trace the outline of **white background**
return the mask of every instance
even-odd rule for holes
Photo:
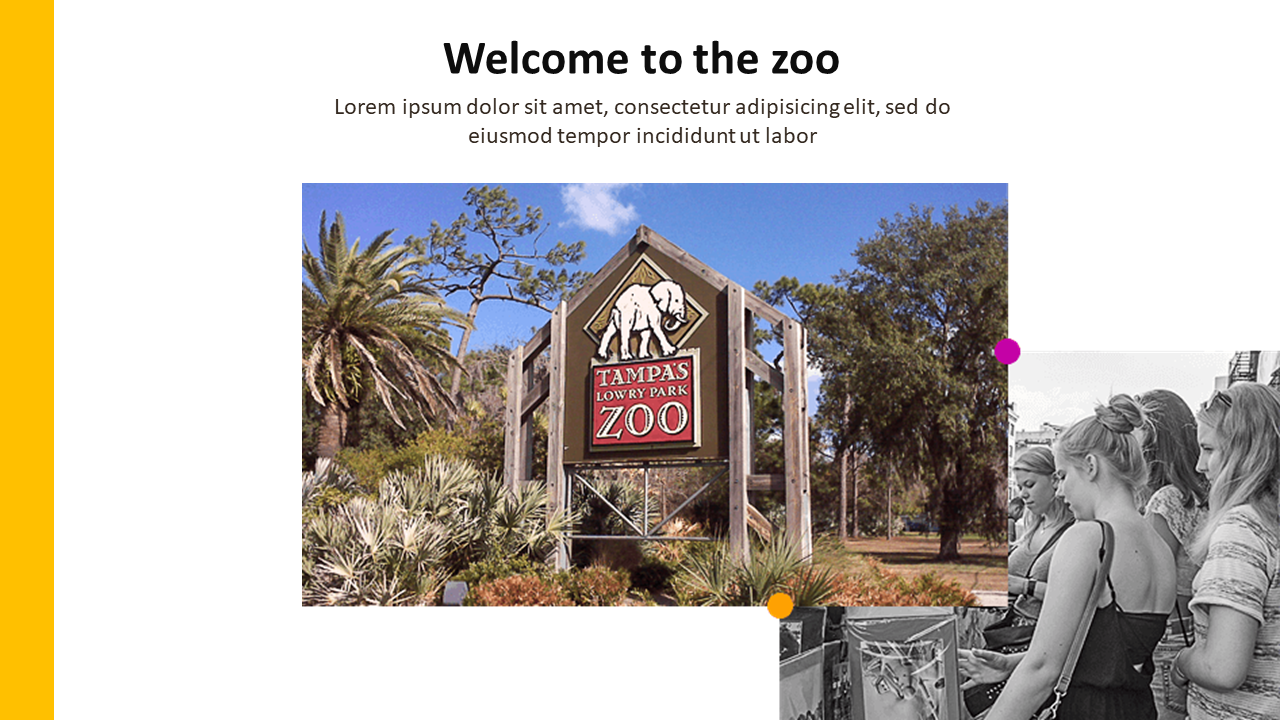
[[[67,717],[379,716],[394,711],[417,717],[773,717],[777,711],[776,624],[764,610],[344,610],[300,608],[297,547],[299,191],[302,182],[971,182],[1010,182],[1010,336],[1034,350],[1227,350],[1276,346],[1276,134],[1274,9],[1263,2],[1214,6],[994,3],[733,3],[702,10],[694,3],[224,3],[213,5],[121,2],[56,5],[56,669],[57,709]],[[334,116],[334,101],[468,100],[473,98],[582,101],[807,99],[946,100],[948,117],[755,120],[819,130],[818,144],[806,146],[469,146],[464,136],[480,126],[522,129],[517,120]],[[445,69],[443,42],[507,44],[514,38],[526,49],[626,49],[631,69],[625,76],[451,76]],[[731,49],[838,51],[841,67],[834,75],[782,76],[697,75],[692,47],[714,40]],[[673,76],[643,74],[639,52],[645,43],[682,52],[686,67]],[[689,124],[687,118],[663,118],[646,126]]]

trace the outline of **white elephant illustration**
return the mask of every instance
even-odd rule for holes
[[[677,349],[667,338],[666,333],[679,329],[687,320],[684,289],[674,281],[662,280],[651,286],[640,284],[632,285],[621,293],[610,312],[610,320],[599,345],[597,356],[606,361],[609,355],[609,345],[615,336],[619,338],[620,360],[633,359],[630,341],[633,333],[639,333],[640,339],[636,355],[642,359],[651,357],[650,344],[651,337],[657,340],[661,357],[673,355]]]

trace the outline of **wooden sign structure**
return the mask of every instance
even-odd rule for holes
[[[731,553],[738,559],[750,558],[747,530],[749,491],[786,491],[786,536],[807,559],[812,551],[807,404],[805,371],[806,343],[804,327],[643,225],[573,298],[556,306],[550,321],[522,346],[513,349],[508,366],[504,471],[509,489],[532,480],[532,415],[543,407],[548,421],[547,484],[550,511],[569,508],[569,484],[576,469],[696,465],[727,465]],[[750,391],[757,376],[782,392],[784,417],[784,474],[778,475],[753,473]],[[757,318],[781,329],[784,342],[781,372],[749,349]],[[670,539],[655,532],[713,482],[714,478],[654,528],[645,526],[626,538],[652,540]],[[555,556],[556,567],[568,567],[568,548],[562,543]],[[535,364],[545,350],[547,376],[535,380]]]

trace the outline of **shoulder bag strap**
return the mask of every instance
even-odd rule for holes
[[[1095,614],[1097,605],[1108,577],[1112,559],[1114,544],[1114,532],[1110,525],[1103,521],[1098,521],[1103,531],[1102,545],[1099,551],[1100,564],[1096,572],[1089,601],[1085,607],[1085,612],[1072,643],[1066,661],[1054,690],[1055,699],[1052,705],[1039,715],[1038,720],[1050,720],[1055,717],[1057,708],[1068,689],[1074,669]]]
[[[1068,521],[1058,528],[1045,544],[1037,553],[1028,567],[1028,569],[1026,577],[1030,577],[1031,572],[1039,558],[1047,551],[1052,548],[1069,527],[1074,524],[1073,521]]]

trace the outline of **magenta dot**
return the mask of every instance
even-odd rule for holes
[[[1016,341],[1008,337],[997,342],[995,346],[995,355],[998,361],[1006,365],[1015,362],[1020,356],[1020,347]]]

